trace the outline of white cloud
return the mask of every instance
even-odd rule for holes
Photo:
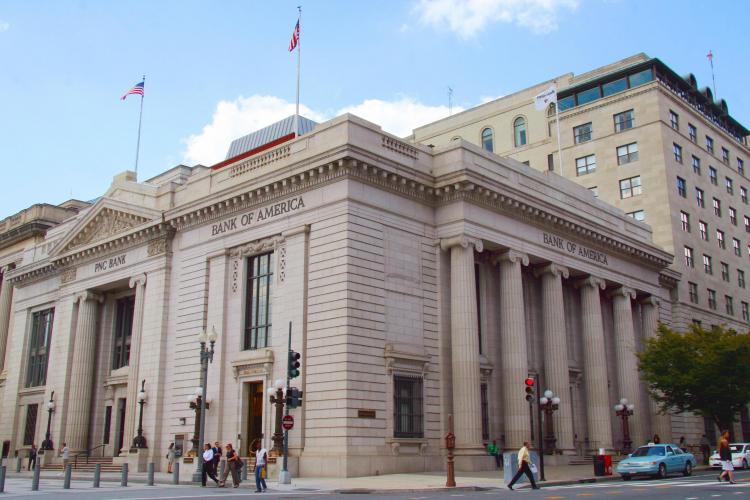
[[[7,22],[0,20],[0,32],[4,32],[9,30],[10,26],[11,25]]]
[[[420,0],[414,8],[421,22],[428,25],[439,27],[445,26],[465,39],[473,37],[492,23],[511,23],[530,29],[535,33],[546,33],[556,30],[558,26],[558,12],[564,9],[575,10],[578,6],[580,0]]]
[[[295,104],[274,96],[265,96],[255,95],[247,98],[241,97],[233,101],[219,101],[210,123],[204,127],[200,133],[189,136],[184,142],[186,146],[183,156],[185,163],[191,165],[199,163],[206,165],[212,165],[224,159],[231,141],[294,114]],[[393,101],[369,99],[355,105],[344,107],[332,116],[312,110],[304,106],[300,105],[300,113],[313,120],[321,122],[344,113],[351,113],[380,125],[385,131],[398,136],[410,135],[414,128],[447,116],[448,112],[447,106],[429,106],[409,97],[403,97]],[[454,112],[459,112],[464,109],[454,106]]]

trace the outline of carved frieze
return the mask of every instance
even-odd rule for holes
[[[147,252],[148,256],[154,256],[163,254],[167,253],[168,249],[168,242],[167,238],[161,238],[150,241],[148,244]]]
[[[109,208],[104,208],[87,224],[78,233],[67,246],[64,250],[66,252],[95,242],[104,240],[116,235],[127,231],[135,227],[148,221],[145,217],[114,210]]]
[[[61,273],[61,277],[60,280],[62,284],[68,283],[74,281],[76,278],[76,267],[72,267],[65,270]]]

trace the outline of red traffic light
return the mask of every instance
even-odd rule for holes
[[[531,377],[527,377],[524,382],[526,386],[531,387],[535,386],[534,385],[534,379]]]

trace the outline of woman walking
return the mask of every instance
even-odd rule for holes
[[[237,453],[234,449],[232,445],[228,443],[226,446],[226,467],[224,470],[221,480],[220,486],[224,487],[227,478],[230,472],[231,473],[234,488],[238,488],[241,482],[239,475],[239,470],[241,467],[241,462]]]
[[[256,493],[266,491],[267,487],[265,482],[268,453],[266,449],[262,447],[260,440],[256,440],[254,446],[256,458],[255,473]]]
[[[166,456],[166,457],[168,461],[168,468],[167,472],[172,474],[173,470],[173,465],[175,461],[176,455],[176,453],[174,447],[174,443],[169,444],[168,452]]]
[[[214,472],[213,467],[213,457],[214,455],[210,443],[206,443],[204,446],[203,458],[203,462],[201,470],[202,471],[202,475],[201,479],[203,488],[206,486],[207,476],[211,478],[216,484],[218,487],[219,482]]]
[[[734,480],[734,467],[733,467],[731,450],[729,444],[730,435],[728,430],[725,430],[722,434],[718,448],[720,459],[722,463],[722,471],[718,478],[719,482],[721,482],[725,476],[728,477],[730,484],[736,484]]]

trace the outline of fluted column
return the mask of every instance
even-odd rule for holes
[[[457,453],[469,453],[482,450],[481,398],[480,389],[481,382],[476,289],[474,259],[474,250],[481,252],[483,248],[482,241],[464,236],[441,240],[441,249],[450,250],[451,266],[450,277],[451,329],[451,361],[454,423]]]
[[[527,266],[529,262],[527,254],[509,250],[495,258],[500,268],[500,303],[501,325],[500,332],[501,354],[501,369],[503,384],[503,411],[505,431],[505,448],[518,449],[524,441],[530,440],[531,434],[528,405],[521,390],[523,381],[528,375],[528,361],[523,286],[521,265]]]
[[[11,308],[14,286],[6,279],[7,271],[11,269],[9,265],[0,270],[1,274],[0,279],[0,373],[3,371],[5,364],[4,364],[11,312]]]
[[[634,414],[630,419],[630,432],[633,442],[637,444],[644,442],[644,416],[649,409],[641,406],[640,391],[640,378],[637,366],[635,335],[631,302],[635,298],[636,294],[634,290],[625,286],[621,286],[608,293],[613,301],[613,319],[618,392],[618,398],[626,398],[635,405]]]
[[[587,420],[587,429],[590,446],[612,449],[611,415],[608,388],[608,382],[603,325],[601,312],[600,293],[605,287],[605,283],[602,279],[591,276],[578,282],[577,286],[581,292],[581,309],[584,371],[583,375],[586,398]]]
[[[138,409],[137,395],[140,388],[139,376],[141,337],[144,309],[146,275],[143,274],[130,279],[129,287],[136,288],[129,359],[128,364],[128,379],[123,446],[122,453],[128,452],[136,431],[135,421]]]
[[[73,342],[70,384],[68,395],[69,399],[66,422],[66,441],[71,451],[85,451],[88,446],[91,402],[95,369],[98,307],[102,297],[88,291],[76,295],[74,300],[78,305],[77,325]]]
[[[542,294],[544,349],[544,384],[539,389],[540,393],[546,389],[552,390],[560,399],[559,407],[553,418],[556,441],[556,448],[563,450],[574,450],[573,437],[572,416],[570,394],[567,337],[562,282],[562,278],[568,278],[569,272],[567,268],[553,263],[535,271],[535,275],[541,277],[542,287]]]
[[[661,415],[659,407],[646,391],[641,401],[647,401],[648,405],[651,422],[651,434],[648,435],[649,439],[653,434],[658,434],[663,442],[671,442],[671,417],[668,415]],[[653,295],[641,301],[642,308],[643,334],[646,339],[655,337],[657,330],[660,316],[659,309],[659,299]]]

